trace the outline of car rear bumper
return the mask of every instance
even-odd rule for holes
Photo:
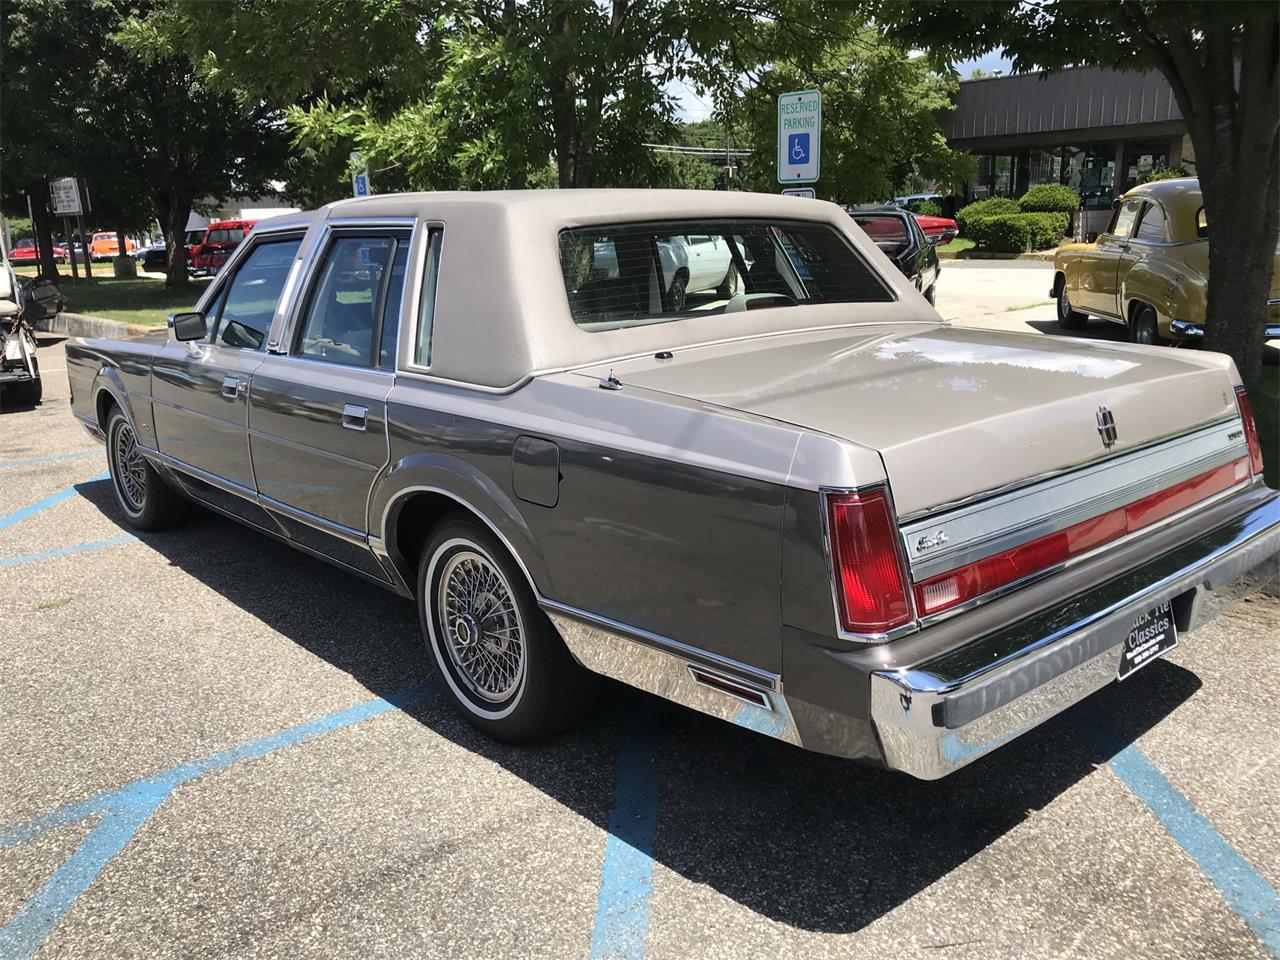
[[[1280,551],[1280,493],[1259,493],[1251,508],[1237,517],[1099,586],[980,639],[982,643],[963,646],[909,669],[878,671],[871,673],[870,712],[886,766],[923,779],[939,779],[1038,725],[1116,679],[1125,638],[1137,615],[1171,600],[1180,630],[1194,628],[1204,592],[1222,585]]]
[[[1204,334],[1203,324],[1179,320],[1173,320],[1170,325],[1170,331],[1174,336],[1190,338],[1202,338]],[[1264,336],[1267,340],[1280,339],[1280,322],[1272,321],[1267,321],[1265,325]]]

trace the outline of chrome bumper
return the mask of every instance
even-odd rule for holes
[[[1171,333],[1176,336],[1187,337],[1204,337],[1204,329],[1202,324],[1179,320],[1173,320],[1170,325]],[[1269,340],[1274,339],[1280,339],[1280,323],[1272,322],[1267,322],[1264,331],[1264,338]]]
[[[1145,610],[1176,598],[1181,628],[1193,629],[1201,594],[1228,582],[1280,551],[1280,495],[1274,495],[1227,524],[1176,548],[1084,595],[1032,616],[1007,629],[907,670],[874,672],[871,676],[871,716],[888,766],[925,780],[940,778],[1027,731],[1115,680],[1124,642],[1134,619]]]

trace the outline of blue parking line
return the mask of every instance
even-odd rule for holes
[[[100,453],[102,448],[98,447],[91,449],[68,453],[50,455],[20,460],[9,461],[4,463],[0,463],[0,469],[54,462],[80,458]]]
[[[0,558],[0,568],[17,566],[36,561],[107,548],[137,541],[138,537],[130,534],[97,541],[19,555],[11,557]]]
[[[1280,895],[1254,867],[1164,775],[1136,745],[1130,743],[1112,757],[1108,765],[1133,793],[1154,813],[1169,834],[1199,867],[1228,904],[1245,922],[1273,955],[1280,957]]]
[[[39,501],[6,516],[0,518],[0,532],[46,508],[57,504],[78,494],[77,486],[73,485]],[[90,483],[105,480],[110,475],[105,471],[90,478],[82,483]]]
[[[639,960],[643,957],[650,924],[653,859],[652,855],[657,825],[658,793],[656,720],[649,710],[635,710],[630,718],[618,750],[613,795],[589,956],[591,960]]]
[[[200,760],[180,764],[152,777],[67,805],[52,812],[0,831],[0,849],[16,845],[51,829],[71,825],[97,814],[104,814],[78,848],[53,873],[0,932],[0,956],[6,960],[27,960],[38,950],[73,904],[107,865],[122,850],[176,787],[195,779],[356,724],[389,711],[400,709],[435,694],[434,680],[421,689],[385,698],[376,698],[214,754]]]

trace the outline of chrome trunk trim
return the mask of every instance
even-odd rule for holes
[[[914,580],[919,581],[1058,531],[1214,468],[1248,456],[1242,424],[1237,417],[1169,441],[956,510],[920,519],[899,528]]]

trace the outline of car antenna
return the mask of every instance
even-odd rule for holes
[[[610,368],[609,374],[599,382],[599,387],[603,389],[612,390],[620,390],[623,386],[621,381],[614,376],[612,368]]]

